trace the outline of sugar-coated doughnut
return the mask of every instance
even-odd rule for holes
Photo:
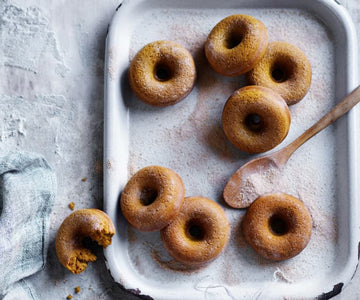
[[[229,222],[223,209],[215,202],[207,198],[201,197],[187,197],[184,201],[183,205],[179,214],[168,226],[161,230],[161,237],[165,247],[170,255],[177,260],[185,264],[195,266],[202,265],[216,258],[228,243],[230,234],[230,227]]]
[[[96,209],[80,209],[69,215],[62,223],[57,233],[56,240],[56,251],[58,259],[62,265],[73,273],[78,274],[82,272],[86,269],[88,262],[92,262],[96,260],[96,255],[84,246],[84,239],[89,238],[105,248],[111,244],[112,237],[115,233],[115,228],[110,218],[103,211]]]
[[[287,135],[289,130],[291,119],[289,108],[282,97],[268,88],[257,86],[246,86],[234,92],[227,101],[224,107],[222,115],[222,122],[224,133],[232,144],[241,150],[250,153],[258,153],[267,151],[278,145]]]
[[[189,51],[177,43],[172,41],[155,41],[144,46],[135,56],[131,62],[128,75],[131,88],[137,97],[144,102],[151,105],[160,107],[172,105],[185,98],[190,92],[194,85],[196,77],[196,70],[194,61]]]
[[[268,42],[268,33],[265,25],[254,17],[242,14],[235,14],[227,17],[219,22],[211,31],[205,44],[205,54],[210,65],[217,73],[226,76],[237,76],[246,73],[255,66],[265,53]]]
[[[121,195],[121,209],[124,216],[129,223],[138,230],[145,231],[156,231],[161,229],[168,225],[179,212],[184,199],[185,189],[183,182],[179,175],[172,170],[161,166],[149,166],[140,170],[133,175],[127,183]]]
[[[269,43],[266,53],[256,66],[246,75],[248,83],[268,87],[280,94],[284,98],[288,105],[292,105],[304,98],[310,86],[312,77],[311,66],[306,56],[300,49],[293,45],[282,41],[278,41]]]
[[[268,259],[277,261],[292,258],[301,252],[307,245],[311,237],[312,225],[311,215],[301,200],[286,194],[278,193],[261,196],[254,201],[248,209],[242,222],[243,233],[245,238],[252,248],[259,254]]]

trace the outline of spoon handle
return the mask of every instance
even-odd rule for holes
[[[360,102],[360,86],[359,86],[345,97],[335,106],[316,123],[308,129],[301,135],[287,146],[281,151],[283,155],[284,162],[286,162],[294,151],[298,148],[309,139],[328,126],[345,114],[359,102]]]

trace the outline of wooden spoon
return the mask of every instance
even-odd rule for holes
[[[231,177],[224,188],[223,195],[225,202],[230,206],[236,208],[246,208],[256,199],[249,199],[246,195],[246,184],[250,176],[257,173],[262,174],[266,172],[273,174],[282,170],[293,153],[304,143],[319,132],[334,122],[346,113],[360,101],[360,86],[359,86],[343,99],[316,123],[296,139],[288,145],[280,150],[262,157],[254,159],[239,168]]]

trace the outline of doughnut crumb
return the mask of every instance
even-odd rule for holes
[[[92,262],[96,261],[97,257],[90,250],[86,248],[82,248],[77,250],[73,252],[73,254],[70,258],[67,265],[65,266],[74,274],[78,274],[82,272],[87,268],[88,262]]]
[[[80,293],[81,289],[80,286],[76,286],[78,287],[75,287],[75,293]]]
[[[71,210],[74,210],[75,206],[75,203],[74,202],[70,202],[69,205],[68,205]]]

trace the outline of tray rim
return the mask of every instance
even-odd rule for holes
[[[146,0],[124,0],[117,8],[108,30],[106,42],[106,50],[104,80],[105,78],[104,91],[104,192],[104,209],[114,221],[116,216],[116,203],[109,202],[109,194],[113,193],[114,189],[111,182],[115,179],[126,179],[127,175],[114,174],[113,168],[108,166],[110,161],[116,165],[110,143],[111,133],[114,129],[113,124],[109,124],[109,120],[121,108],[117,105],[114,107],[111,101],[111,94],[114,94],[112,83],[108,70],[111,65],[109,61],[108,52],[113,36],[113,31],[114,23],[125,13],[127,9],[141,5]],[[322,7],[330,12],[334,15],[344,28],[346,35],[348,53],[347,60],[347,74],[346,91],[349,92],[358,85],[357,48],[357,41],[355,28],[349,15],[345,8],[337,0],[308,0],[303,2],[300,7],[296,2],[298,1],[284,0],[274,0],[268,2],[267,8],[283,8],[282,3],[288,3],[292,8],[303,9],[306,7],[311,11],[309,1],[313,6]],[[333,290],[327,290],[320,294],[316,295],[320,299],[328,299],[340,293],[342,289],[352,278],[356,270],[359,258],[360,236],[359,222],[356,219],[356,212],[359,208],[359,190],[354,183],[359,182],[359,172],[358,167],[349,169],[350,190],[349,194],[353,200],[349,200],[350,236],[348,260],[341,273],[343,277],[341,282],[333,284]],[[119,283],[123,288],[137,295],[149,294],[151,299],[152,292],[141,287],[141,292],[138,286],[131,285],[122,275],[120,271],[115,269],[115,255],[111,246],[104,250],[105,254],[106,265],[115,282]],[[348,136],[353,138],[348,140],[349,144],[348,161],[359,161],[359,155],[355,149],[359,149],[360,140],[355,133],[360,123],[359,117],[360,113],[358,105],[348,114]],[[126,107],[124,105],[121,117],[126,118],[126,126],[129,126],[129,115]],[[258,4],[263,2],[263,0],[256,0],[253,4],[255,9]],[[129,138],[127,133],[121,133],[121,137]],[[165,299],[170,299],[168,293]],[[116,172],[119,173],[127,173],[127,168],[125,172]],[[118,186],[117,196],[120,192]],[[249,2],[248,0],[238,2]]]

